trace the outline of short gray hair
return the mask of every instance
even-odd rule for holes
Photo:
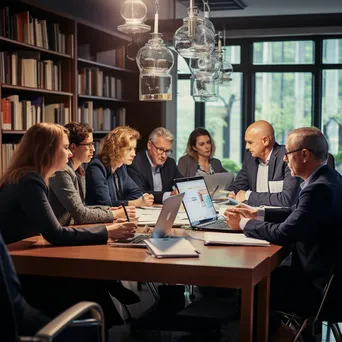
[[[159,127],[157,128],[156,128],[150,133],[149,138],[150,141],[155,142],[155,140],[157,137],[161,137],[172,143],[173,143],[174,139],[174,135],[167,129],[163,127]]]
[[[318,160],[322,161],[326,161],[328,157],[328,142],[323,134],[318,128],[314,127],[302,127],[304,128],[293,129],[289,134],[289,138],[291,135],[291,139],[294,144],[294,148],[298,149],[302,148],[308,149]]]

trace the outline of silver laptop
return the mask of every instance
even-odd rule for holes
[[[234,174],[230,172],[226,172],[222,173],[217,173],[210,175],[205,175],[204,178],[210,194],[212,198],[213,199],[220,196],[220,190],[226,190],[228,186],[230,186],[234,179]]]
[[[192,177],[176,179],[174,181],[179,192],[181,193],[185,193],[183,200],[183,204],[192,228],[210,231],[227,231],[234,232],[227,224],[222,216],[217,215],[210,195],[204,179],[201,175],[196,177]]]
[[[164,238],[170,236],[171,231],[178,212],[184,196],[184,193],[180,193],[180,194],[172,196],[165,200],[162,208],[156,223],[154,230],[152,234],[146,234],[136,233],[134,237],[130,239],[119,239],[109,245],[116,247],[129,247],[146,248],[146,243],[145,245],[144,240],[152,237],[155,238]]]

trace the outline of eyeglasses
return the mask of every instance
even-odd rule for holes
[[[90,150],[93,146],[94,148],[94,140],[93,142],[87,143],[82,143],[84,144],[80,143],[79,146],[87,146]]]
[[[312,151],[306,148],[300,148],[292,151],[286,152],[285,153],[285,154],[286,159],[288,155],[294,153],[305,149],[306,150],[310,151],[310,152]]]
[[[168,150],[165,150],[162,148],[157,147],[150,139],[151,144],[156,148],[158,154],[161,155],[165,153],[166,155],[170,155],[172,153],[172,149]]]

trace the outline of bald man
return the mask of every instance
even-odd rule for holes
[[[292,176],[289,168],[284,161],[285,147],[280,145],[275,142],[274,131],[273,127],[267,121],[261,120],[255,122],[248,127],[245,134],[246,147],[247,151],[244,158],[243,165],[234,182],[227,188],[231,192],[229,197],[235,199],[240,202],[246,202],[250,205],[255,206],[265,205],[272,206],[289,207],[294,204],[299,192],[299,179]]]

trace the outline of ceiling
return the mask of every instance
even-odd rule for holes
[[[243,1],[247,8],[241,10],[221,11],[212,11],[210,14],[211,17],[228,17],[251,16],[287,15],[296,14],[312,14],[335,13],[342,13],[342,0],[243,0]],[[180,8],[181,4],[177,9],[177,15],[183,16],[184,12],[181,14],[182,9]],[[209,0],[209,6],[211,1],[214,3],[217,0]],[[184,8],[183,11],[187,9]]]

